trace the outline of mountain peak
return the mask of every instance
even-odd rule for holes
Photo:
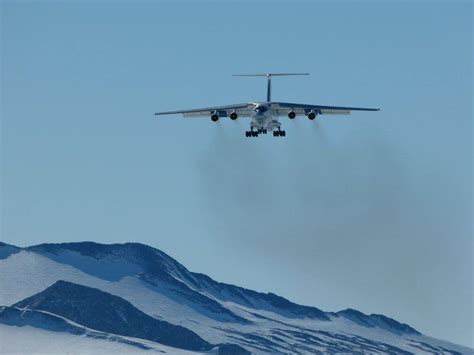
[[[144,244],[133,242],[110,244],[102,244],[90,241],[84,241],[82,242],[56,243],[46,243],[33,246],[26,248],[27,250],[45,254],[43,253],[58,255],[64,252],[74,252],[86,257],[89,257],[94,259],[121,258],[130,262],[135,263],[145,268],[150,272],[154,272],[160,274],[167,269],[179,267],[186,269],[178,263],[178,262],[162,251],[153,247]]]

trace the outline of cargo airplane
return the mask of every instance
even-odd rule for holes
[[[327,106],[315,104],[305,104],[281,102],[271,101],[271,81],[272,77],[281,76],[307,75],[310,73],[268,73],[264,74],[237,74],[233,76],[254,76],[267,78],[267,97],[265,102],[252,102],[222,106],[210,107],[186,110],[180,110],[154,113],[157,115],[182,114],[185,117],[210,117],[213,122],[217,122],[222,117],[228,117],[232,120],[236,120],[239,117],[251,117],[250,130],[245,132],[247,137],[256,137],[262,134],[267,134],[268,131],[272,131],[274,137],[285,137],[287,132],[281,129],[281,124],[277,118],[286,117],[293,119],[298,116],[307,116],[309,120],[314,120],[319,115],[347,115],[354,111],[378,111],[381,109],[375,108],[345,107],[343,106]]]

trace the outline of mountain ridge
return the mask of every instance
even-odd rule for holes
[[[7,286],[0,295],[14,304],[41,291],[60,280],[95,288],[128,301],[141,312],[172,324],[181,325],[195,333],[210,344],[235,344],[255,353],[269,353],[345,352],[349,351],[390,353],[389,348],[393,352],[431,352],[436,348],[442,353],[469,353],[470,349],[425,336],[410,326],[383,315],[373,314],[368,315],[350,308],[336,312],[325,312],[315,307],[299,305],[272,293],[263,293],[216,281],[204,274],[192,272],[161,250],[140,243],[110,244],[101,244],[93,242],[77,242],[73,243],[46,243],[23,248],[0,243],[0,256],[4,248],[14,252],[0,260],[0,280]],[[18,286],[25,289],[20,293],[12,284],[16,279],[23,280]]]
[[[115,252],[124,248],[132,248],[132,250],[141,252],[146,254],[145,263],[141,263],[147,273],[173,283],[180,281],[199,289],[211,287],[215,291],[214,296],[220,291],[229,291],[230,295],[236,297],[246,305],[252,305],[248,298],[262,298],[268,301],[269,305],[274,305],[283,311],[287,310],[296,316],[304,314],[307,316],[324,320],[330,320],[323,311],[315,307],[305,306],[299,305],[273,293],[264,293],[255,291],[226,283],[217,282],[205,274],[190,272],[176,260],[160,250],[141,243],[136,243],[112,244],[106,245],[93,242],[76,242],[74,243],[59,243],[61,244],[47,243],[41,244],[25,248],[27,250],[43,252],[55,253],[63,249],[67,249],[78,252],[82,255],[98,259],[102,255],[106,255]],[[149,259],[157,255],[149,255],[155,252],[163,259],[158,262],[154,258],[152,263]],[[146,277],[142,276],[143,281],[154,282]],[[233,317],[245,323],[245,321],[233,315]],[[170,274],[176,278],[174,280],[169,278]],[[220,292],[222,298],[222,292]]]

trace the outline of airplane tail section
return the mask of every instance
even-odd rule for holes
[[[309,75],[309,73],[264,73],[266,74],[260,73],[262,74],[235,74],[232,76],[244,76],[263,77],[267,77],[267,102],[271,102],[271,77],[276,76],[288,76],[305,75]]]

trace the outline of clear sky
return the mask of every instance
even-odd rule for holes
[[[223,4],[213,2],[105,1],[2,1],[2,230],[1,240],[21,246],[43,243],[90,240],[103,243],[135,241],[145,243],[167,252],[191,270],[208,274],[215,279],[260,291],[277,293],[296,302],[334,311],[350,307],[369,313],[382,313],[413,326],[426,334],[473,347],[473,299],[472,40],[473,3],[469,2],[348,1],[299,3],[241,2]],[[266,84],[263,78],[232,78],[232,73],[306,71],[311,76],[273,79],[273,100],[331,105],[379,107],[383,110],[336,117],[324,116],[316,121],[282,119],[287,138],[245,138],[248,120],[211,122],[209,118],[155,117],[153,112],[264,100]]]

